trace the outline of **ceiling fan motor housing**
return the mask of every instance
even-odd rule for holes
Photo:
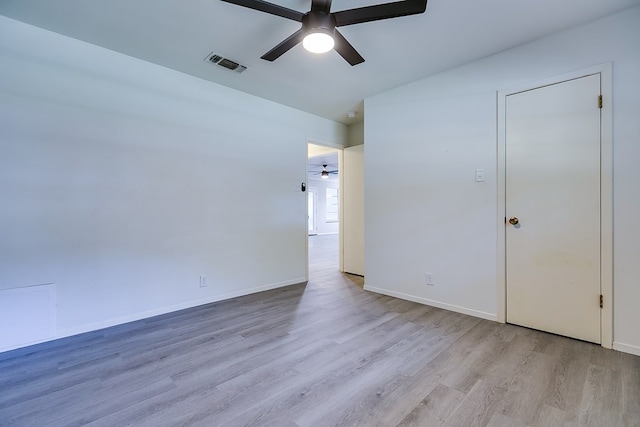
[[[303,16],[302,21],[303,34],[308,34],[314,32],[324,32],[333,37],[335,32],[336,20],[332,14],[321,11],[310,11]]]

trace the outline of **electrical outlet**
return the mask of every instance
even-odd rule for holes
[[[203,275],[200,276],[199,285],[201,287],[207,287],[207,277]]]

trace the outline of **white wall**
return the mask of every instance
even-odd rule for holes
[[[640,355],[640,293],[639,278],[640,206],[640,142],[640,6],[611,16],[463,66],[365,100],[366,118],[365,122],[366,288],[491,319],[497,317],[496,258],[497,215],[496,92],[517,85],[547,78],[608,61],[613,61],[613,100],[614,126],[614,348]],[[486,169],[486,183],[474,183],[475,168]],[[436,286],[425,286],[425,272],[434,273]]]
[[[346,144],[346,126],[6,18],[0,16],[0,290],[54,282],[57,290],[57,320],[55,338],[190,306],[305,280],[306,194],[298,190],[305,179],[307,138]],[[209,287],[199,288],[199,275],[207,275]],[[1,351],[16,345],[0,343]]]
[[[318,191],[318,199],[316,223],[317,229],[317,234],[334,234],[339,232],[339,222],[326,222],[326,188],[338,188],[339,184],[337,179],[328,179],[326,180],[309,178],[307,185],[310,188],[316,188]]]
[[[348,126],[348,146],[353,147],[351,146],[356,146],[364,144],[364,122],[358,122]]]

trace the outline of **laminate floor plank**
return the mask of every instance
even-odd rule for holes
[[[511,377],[508,384],[508,392],[500,405],[498,412],[523,425],[530,425],[536,418],[537,412],[543,400],[542,396],[550,381],[553,362],[550,357],[542,353],[534,352],[528,354],[526,359],[523,360],[519,368]]]
[[[218,302],[0,354],[0,426],[50,427],[87,426],[273,426],[277,427],[336,426],[392,427],[397,426],[640,426],[640,357],[604,349],[599,346],[512,325],[501,324],[364,291],[362,277],[338,272],[337,236],[310,236],[310,282]]]
[[[640,421],[634,416],[640,413],[640,360],[636,357],[625,354],[619,368],[621,373],[622,387],[621,408],[622,406],[622,424],[628,426],[636,424],[640,426]],[[636,367],[633,369],[627,369],[628,365]]]
[[[381,396],[374,412],[360,415],[361,425],[395,426],[404,419],[417,407],[421,405],[424,400],[440,383],[444,379],[461,369],[468,347],[476,348],[483,345],[485,338],[495,324],[488,322],[480,322],[468,331],[453,345],[438,354],[427,362],[414,358],[403,358],[403,365],[407,365],[409,360],[415,362],[415,366],[407,366],[410,375],[394,389],[390,390]],[[401,358],[404,353],[403,348],[396,356]],[[415,347],[419,352],[421,344]]]
[[[157,380],[148,380],[143,383],[129,384],[126,388],[111,386],[110,382],[104,382],[91,394],[92,398],[90,402],[82,401],[75,401],[71,398],[65,402],[65,410],[62,414],[52,409],[49,418],[49,425],[72,426],[83,426],[102,419],[110,414],[115,413],[137,402],[145,402],[149,399],[175,389],[175,384],[168,378],[161,378]],[[114,390],[110,393],[103,393],[102,390]]]
[[[522,366],[526,366],[532,356],[532,348],[534,343],[526,338],[515,337],[505,349],[499,360],[501,362],[492,364],[468,392],[451,417],[446,420],[444,426],[481,425],[487,425],[495,412],[500,411],[507,401],[509,392],[519,392],[520,385],[512,382]]]
[[[575,341],[567,341],[563,337],[551,336],[550,337],[558,348],[550,377],[550,381],[546,389],[543,393],[545,404],[567,412],[568,419],[577,419],[578,411],[582,397],[583,388],[585,383],[590,365],[588,354],[590,349],[591,344]]]
[[[535,419],[529,424],[533,427],[563,426],[569,426],[571,423],[567,421],[569,418],[567,413],[555,407],[553,407],[543,403],[538,408]],[[573,424],[577,426],[577,422]],[[633,424],[625,424],[628,426]]]
[[[402,427],[418,427],[428,425],[442,425],[464,398],[465,394],[459,391],[442,384],[438,384],[398,425]]]
[[[384,350],[390,346],[396,338],[381,326],[374,331],[378,334],[375,339],[368,340],[364,339],[355,340],[336,347],[334,356],[339,356],[328,360],[328,364],[312,371],[303,371],[306,375],[292,387],[282,391],[280,396],[253,407],[233,419],[232,425],[258,425],[269,422],[269,418],[280,413],[284,410],[294,414],[305,414],[309,411],[318,409],[318,402],[323,402],[319,409],[326,411],[338,404],[344,393],[349,393],[353,383],[375,370],[382,364],[390,362],[387,357],[380,357]],[[395,332],[400,335],[409,334],[417,329],[415,325],[404,323]]]
[[[11,393],[0,393],[0,409],[5,406],[11,406],[16,403],[23,402],[35,399],[91,381],[95,378],[95,374],[101,370],[105,364],[117,364],[120,360],[117,355],[110,355],[96,361],[90,365],[86,365],[70,370],[62,372],[54,368],[39,377],[30,379],[30,380],[12,384],[9,389]]]
[[[579,423],[582,425],[622,425],[623,416],[623,412],[621,396],[621,388],[615,387],[614,384],[618,384],[621,380],[619,371],[610,371],[600,366],[590,364],[587,374],[582,395],[582,399],[579,410]]]
[[[489,427],[525,427],[528,425],[518,420],[515,420],[507,416],[500,413],[494,413],[487,425]]]

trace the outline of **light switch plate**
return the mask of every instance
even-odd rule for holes
[[[485,182],[485,170],[483,169],[476,169],[475,172],[475,182]]]
[[[434,276],[432,273],[427,272],[426,275],[426,284],[429,286],[433,286],[435,285],[435,281]]]

